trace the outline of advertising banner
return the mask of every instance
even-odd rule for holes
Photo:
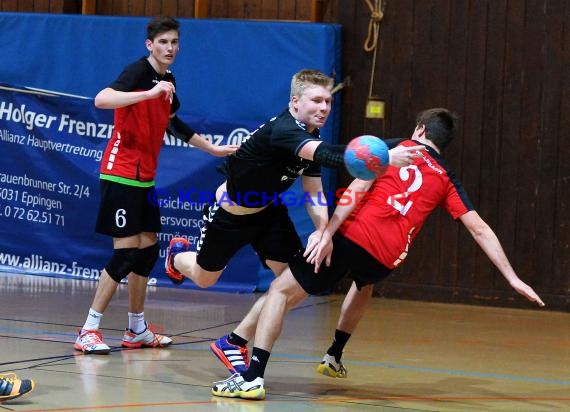
[[[4,85],[0,90],[0,145],[3,155],[0,172],[0,269],[4,271],[96,280],[112,252],[111,238],[93,232],[99,203],[99,169],[101,157],[113,129],[112,111],[95,109],[93,100],[21,90]],[[214,170],[220,160],[166,134],[156,181],[156,191],[149,201],[160,205],[163,230],[159,235],[161,256],[149,280],[150,285],[171,285],[163,270],[165,250],[172,236],[185,236],[194,247],[203,224],[201,211],[203,204],[212,200],[214,190],[223,177]],[[254,290],[257,283],[259,262],[252,250],[244,249],[232,260],[216,288],[242,292]],[[206,137],[216,144],[226,144],[227,139],[238,139],[230,132]],[[249,126],[238,133],[247,135]],[[191,282],[185,282],[186,287],[192,287]]]
[[[111,239],[93,232],[99,200],[99,161],[113,127],[113,110],[97,110],[92,103],[96,93],[111,83],[126,65],[148,54],[144,44],[148,17],[124,17],[0,12],[0,39],[11,62],[0,66],[0,84],[9,85],[0,90],[0,147],[4,156],[0,168],[0,270],[95,280],[113,252]],[[176,92],[181,102],[178,116],[215,145],[238,144],[260,125],[286,108],[289,99],[291,75],[304,68],[318,69],[341,81],[341,26],[332,24],[198,19],[180,19],[180,52],[171,68],[176,78]],[[173,235],[186,236],[194,246],[202,224],[201,205],[211,197],[223,178],[215,169],[221,160],[165,135],[156,177],[155,201],[161,205],[163,231],[160,235],[161,258],[153,270],[150,282],[159,285],[171,285],[162,268],[166,246]],[[249,246],[232,259],[215,288],[241,292],[265,289],[274,276],[261,265]],[[289,197],[288,210],[303,240],[314,229],[302,200],[300,181],[291,190],[300,195]],[[321,134],[323,140],[338,142],[340,95],[335,95],[333,109]],[[335,190],[336,174],[328,169],[322,174],[326,191]],[[193,287],[190,281],[182,286]]]

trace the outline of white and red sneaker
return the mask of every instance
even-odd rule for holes
[[[104,343],[102,336],[99,330],[86,330],[80,329],[78,336],[74,345],[74,349],[81,351],[85,354],[108,354],[110,351],[110,347]]]
[[[146,328],[144,331],[138,334],[134,332],[130,329],[126,329],[121,344],[121,346],[129,348],[154,347],[164,347],[172,344],[172,340],[168,337],[155,333],[151,330],[145,321]]]

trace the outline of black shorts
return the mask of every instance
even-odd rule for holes
[[[149,200],[149,194],[154,190],[154,186],[148,187],[141,187],[126,185],[102,179],[100,181],[100,189],[101,197],[96,225],[96,232],[118,238],[132,236],[144,232],[152,232],[157,233],[161,231],[160,209],[158,205],[152,204]]]
[[[296,255],[289,263],[293,275],[307,294],[320,294],[326,292],[330,292],[338,281],[347,276],[353,279],[359,289],[368,284],[374,284],[386,278],[392,271],[392,269],[387,268],[360,246],[340,234],[335,234],[333,238],[333,253],[331,257],[331,266],[327,267],[323,262],[318,273],[314,274],[314,265],[307,263],[301,253]]]
[[[204,208],[204,225],[201,231],[201,236],[197,246],[197,263],[204,269],[210,271],[218,271],[223,269],[240,248],[250,244],[258,255],[264,266],[267,259],[286,263],[296,254],[303,249],[302,243],[288,214],[287,208],[281,204],[270,205],[258,213],[247,215],[235,215],[226,211],[218,203],[211,205],[207,204]]]

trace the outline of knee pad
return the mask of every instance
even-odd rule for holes
[[[135,265],[139,253],[137,248],[121,248],[119,249],[114,249],[113,255],[105,267],[105,269],[111,278],[118,283],[132,271]]]
[[[159,246],[157,242],[155,244],[145,248],[138,250],[138,257],[132,269],[133,272],[138,275],[144,277],[149,277],[150,273],[154,266],[159,256]]]

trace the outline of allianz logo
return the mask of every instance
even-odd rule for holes
[[[240,145],[244,142],[251,136],[250,131],[244,128],[237,128],[232,131],[228,137],[227,142],[227,144]]]
[[[226,137],[222,134],[211,134],[201,133],[201,136],[216,145],[224,145],[228,144],[235,145],[240,145],[247,140],[248,140],[251,134],[248,129],[242,128],[236,128]],[[163,138],[164,144],[168,146],[172,146],[187,147],[191,145],[166,133]]]

